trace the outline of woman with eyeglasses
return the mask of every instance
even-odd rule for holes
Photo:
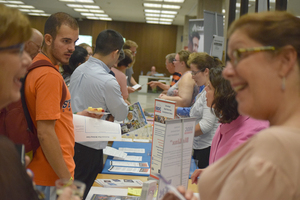
[[[219,125],[218,119],[207,105],[206,95],[206,91],[202,90],[197,96],[194,104],[191,108],[190,113],[190,117],[194,117],[197,119],[196,122],[194,138],[193,143],[193,157],[197,164],[200,169],[207,167],[209,163],[209,159],[210,151],[212,140],[217,129]],[[188,61],[188,65],[190,66],[192,78],[197,86],[206,86],[209,81],[209,72],[212,67],[222,66],[220,59],[215,59],[206,53],[202,52],[200,53],[194,53],[190,54]]]
[[[174,85],[168,89],[167,94],[161,94],[160,93],[159,98],[167,100],[175,101],[177,107],[189,107],[194,103],[194,99],[195,97],[198,93],[198,87],[193,80],[190,72],[190,68],[188,64],[187,63],[190,52],[185,50],[180,50],[176,55],[174,60],[173,61],[175,67],[175,71],[181,73],[182,75],[178,82]]]
[[[286,12],[280,11],[257,13],[245,15],[240,18],[231,25],[228,31],[228,55],[231,60],[226,66],[223,72],[225,78],[230,81],[231,87],[235,90],[239,113],[258,119],[270,120],[270,128],[263,130],[232,152],[209,167],[201,174],[198,185],[201,200],[228,199],[270,199],[274,200],[285,199],[300,199],[300,124],[300,19]]]

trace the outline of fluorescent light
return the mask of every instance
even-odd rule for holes
[[[42,13],[41,12],[40,16],[48,16],[46,17],[51,16],[50,14]]]
[[[92,13],[79,13],[83,16],[94,16],[94,14]]]
[[[179,3],[184,3],[185,0],[164,0],[164,2],[168,2]]]
[[[31,10],[31,12],[40,13],[44,13],[44,11],[42,10]]]
[[[18,7],[22,8],[27,9],[35,9],[35,7],[30,5],[21,5]]]
[[[79,4],[65,4],[69,7],[76,8],[83,8],[83,6]]]
[[[159,22],[159,24],[170,25],[173,23],[171,22]]]
[[[27,9],[18,9],[22,12],[31,12],[31,10]]]
[[[160,19],[158,18],[146,17],[146,20],[152,21],[150,20],[157,21]]]
[[[240,7],[240,3],[236,3],[236,7]]]
[[[96,5],[83,5],[84,8],[95,9],[100,9],[100,7]]]
[[[71,2],[84,3],[94,3],[94,1],[92,0],[60,0],[58,1],[67,2]]]
[[[152,17],[160,17],[160,14],[155,14],[145,13],[145,16]]]
[[[24,2],[20,1],[6,1],[6,3],[15,4],[24,4]]]
[[[89,9],[75,8],[74,10],[78,12],[89,12]]]
[[[95,13],[104,13],[104,11],[102,10],[89,10],[90,12]]]
[[[173,9],[179,9],[182,7],[175,5],[167,5],[163,4],[162,7],[162,8]]]
[[[146,21],[147,23],[158,24],[158,21]]]
[[[165,21],[172,22],[173,20],[174,19],[161,18],[160,17],[160,21]]]
[[[40,16],[40,14],[38,13],[28,13],[28,15],[36,16]]]
[[[222,9],[222,13],[224,14],[225,13],[225,9]]]
[[[106,14],[94,14],[94,16],[99,17],[108,17],[108,15]]]
[[[112,21],[112,18],[110,18],[106,17],[108,18],[100,17],[100,20],[111,21]]]
[[[9,7],[18,8],[19,6],[18,5],[10,4],[5,4],[5,6]]]
[[[144,12],[153,13],[160,13],[162,11],[158,10],[145,9]]]
[[[175,15],[179,12],[174,11],[170,11],[162,10],[161,13],[166,14],[173,14]]]
[[[163,6],[161,4],[157,4],[147,3],[143,3],[144,7],[149,7],[160,8]]]

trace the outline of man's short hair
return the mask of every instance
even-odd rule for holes
[[[131,40],[126,40],[124,44],[123,49],[131,49],[129,48],[134,47],[138,48],[138,47],[137,43]]]
[[[45,24],[44,30],[44,34],[49,34],[51,35],[53,39],[55,39],[58,31],[62,25],[66,25],[75,30],[79,29],[79,24],[78,26],[77,20],[70,15],[66,13],[62,12],[57,12],[59,13],[52,14],[47,20]]]
[[[192,32],[191,39],[195,38],[194,37],[198,38],[198,40],[200,40],[200,36],[198,32]]]
[[[173,63],[174,58],[175,60],[176,53],[170,53],[172,54],[168,54],[166,57],[166,59],[167,59],[169,63]]]
[[[108,29],[101,32],[99,34],[96,40],[95,54],[96,53],[98,53],[104,56],[108,55],[114,51],[119,50],[119,51],[122,49],[124,42],[122,35],[119,33],[117,31]]]

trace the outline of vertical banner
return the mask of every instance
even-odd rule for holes
[[[188,50],[191,52],[204,52],[204,19],[190,19],[189,22],[189,37]]]
[[[151,165],[150,170],[151,168],[150,176],[157,179],[156,174],[161,173],[160,171],[162,158],[163,149],[165,137],[166,129],[166,124],[165,124],[167,119],[174,119],[175,117],[175,110],[176,102],[172,101],[169,101],[157,98],[155,100],[154,121],[152,142],[151,163],[150,162]]]

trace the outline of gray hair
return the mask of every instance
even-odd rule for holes
[[[171,53],[170,55],[169,53],[166,57],[166,58],[170,64],[171,63],[172,63],[175,58],[176,54],[177,53]]]

